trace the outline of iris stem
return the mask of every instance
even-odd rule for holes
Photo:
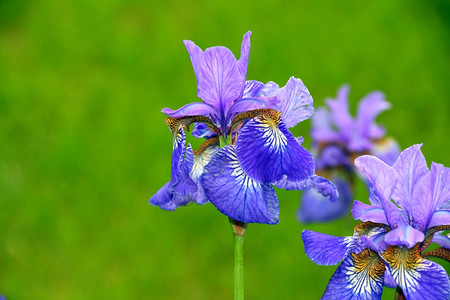
[[[234,235],[234,300],[244,300],[244,290],[243,257],[243,248],[244,236]]]
[[[248,224],[231,219],[229,219],[232,230],[234,239],[234,300],[244,300],[244,278],[243,255],[243,249],[245,232]]]

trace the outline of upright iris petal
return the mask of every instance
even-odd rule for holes
[[[447,168],[440,164],[432,163],[430,171],[421,179],[413,194],[413,204],[417,209],[413,211],[413,215],[414,221],[417,227],[422,230],[432,227],[442,225],[450,225],[450,209],[445,207],[445,205],[450,203],[450,168]]]
[[[200,72],[202,76],[199,78],[198,95],[205,103],[213,107],[218,111],[222,113],[224,117],[234,101],[238,98],[245,85],[245,78],[243,78],[236,64],[237,63],[236,59],[229,49],[222,47],[207,48],[200,59]]]
[[[399,175],[400,182],[396,187],[395,191],[392,197],[397,204],[405,209],[410,220],[414,217],[410,214],[413,212],[412,205],[413,207],[413,193],[414,187],[418,184],[420,179],[429,171],[424,157],[420,150],[421,145],[414,145],[404,151],[394,164],[393,167]]]

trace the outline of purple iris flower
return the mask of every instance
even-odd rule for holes
[[[301,145],[302,139],[295,138],[287,129],[312,116],[313,110],[313,101],[309,92],[301,80],[291,77],[283,88],[272,82],[266,84],[256,81],[246,81],[251,31],[244,35],[241,50],[241,57],[237,60],[230,50],[224,47],[212,47],[203,51],[191,41],[184,42],[189,53],[197,80],[197,95],[203,102],[190,103],[176,110],[165,108],[161,111],[170,117],[166,119],[173,135],[173,147],[171,180],[150,198],[149,202],[164,209],[172,210],[192,202],[202,204],[209,201],[224,214],[237,221],[248,223],[261,223],[274,224],[278,222],[279,209],[278,202],[273,185],[280,186],[290,185],[298,189],[307,189],[314,188],[333,199],[337,197],[334,185],[326,180],[314,174],[314,157]],[[194,151],[190,145],[186,146],[185,132],[194,123],[193,136],[206,139],[199,150]]]
[[[421,145],[414,145],[402,152],[394,164],[390,166],[374,156],[365,155],[357,158],[355,164],[368,180],[370,188],[369,205],[355,200],[352,211],[354,218],[363,221],[355,227],[353,236],[337,237],[305,230],[302,235],[306,253],[311,260],[321,265],[330,265],[342,262],[330,280],[323,297],[325,299],[380,299],[383,286],[394,287],[408,299],[450,299],[450,287],[448,275],[442,266],[427,258],[436,257],[450,261],[450,237],[441,233],[450,229],[450,169],[440,164],[434,163],[428,168],[424,157],[420,150]],[[433,250],[426,250],[431,242],[440,246]]]
[[[348,97],[349,93],[349,86],[345,85],[339,89],[336,99],[327,99],[328,108],[318,108],[312,117],[312,126],[311,135],[313,139],[313,151],[316,155],[316,172],[335,183],[340,196],[335,202],[331,204],[322,195],[309,191],[302,194],[302,202],[297,214],[299,221],[304,223],[329,221],[342,216],[348,212],[350,204],[353,198],[353,185],[356,173],[354,169],[353,161],[358,156],[364,154],[374,155],[391,165],[400,153],[399,145],[392,138],[385,138],[385,129],[374,122],[376,118],[382,111],[390,108],[390,103],[386,101],[383,93],[376,91],[369,93],[359,103],[356,117],[352,117],[349,111]]]

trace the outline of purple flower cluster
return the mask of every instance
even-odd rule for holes
[[[305,191],[302,196],[301,206],[298,211],[298,219],[304,223],[329,221],[342,216],[348,212],[353,198],[353,188],[354,178],[356,174],[353,162],[356,157],[363,154],[369,154],[374,155],[390,165],[394,162],[400,152],[398,144],[391,138],[385,138],[385,132],[384,128],[375,123],[376,116],[385,110],[390,108],[390,103],[386,101],[383,93],[376,91],[367,94],[359,103],[356,117],[351,116],[348,103],[349,87],[345,85],[339,89],[336,99],[327,99],[327,108],[323,107],[316,110],[312,118],[312,126],[311,135],[313,139],[313,150],[316,154],[316,173],[335,183],[340,195],[337,201],[333,203],[314,190]]]
[[[398,287],[407,299],[450,299],[450,287],[448,275],[442,266],[427,258],[436,257],[450,261],[450,236],[442,233],[450,228],[450,169],[440,164],[432,163],[430,170],[420,149],[421,145],[415,145],[403,151],[392,166],[373,156],[364,155],[355,159],[355,165],[367,179],[370,189],[369,199],[370,205],[358,201],[354,202],[352,211],[354,218],[364,222],[357,225],[352,236],[337,237],[305,230],[302,235],[306,253],[311,260],[321,265],[332,265],[342,262],[330,280],[322,299],[380,299],[383,286]],[[440,246],[433,250],[426,250],[431,242]]]
[[[203,102],[190,103],[176,110],[165,108],[161,111],[169,116],[166,121],[173,135],[173,146],[171,180],[150,198],[149,202],[166,210],[172,210],[192,202],[200,204],[210,202],[224,214],[237,221],[248,223],[259,223],[274,224],[278,222],[279,210],[278,200],[273,186],[292,189],[315,189],[333,200],[337,198],[335,186],[325,179],[315,175],[314,160],[312,155],[301,145],[302,139],[294,137],[288,129],[311,117],[314,109],[311,95],[301,80],[291,77],[282,89],[274,82],[263,83],[255,80],[247,80],[247,69],[250,47],[250,31],[244,35],[241,50],[241,56],[237,60],[230,50],[224,47],[212,47],[203,51],[191,41],[184,42],[190,56],[197,81],[197,95]],[[186,145],[185,132],[194,124],[193,136],[206,139],[200,148],[194,151],[190,145]]]

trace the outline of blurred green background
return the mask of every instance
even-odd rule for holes
[[[177,108],[189,102],[197,101],[195,77],[182,39],[190,39],[203,48],[222,44],[238,55],[242,36],[248,30],[253,31],[248,78],[266,82],[272,80],[282,85],[293,75],[303,80],[319,106],[344,83],[350,83],[352,106],[369,91],[378,89],[385,92],[393,107],[377,119],[404,148],[421,141],[426,159],[449,165],[449,130],[450,10],[448,1],[239,1],[102,1],[0,0],[0,293],[11,299],[232,299],[233,255],[232,237],[227,219],[210,204],[183,208],[171,213],[151,206],[146,201],[170,178],[171,136],[160,110],[164,107]],[[247,299],[318,299],[336,267],[315,266],[304,254],[300,234],[306,228],[337,235],[349,235],[354,222],[350,218],[322,225],[301,225],[294,219],[301,192],[280,191],[280,225],[249,225],[245,244],[245,287]],[[304,135],[306,145],[310,144],[308,120],[293,129],[294,135]],[[356,198],[364,200],[366,193],[361,185]],[[392,290],[387,290],[383,298],[392,299]]]

